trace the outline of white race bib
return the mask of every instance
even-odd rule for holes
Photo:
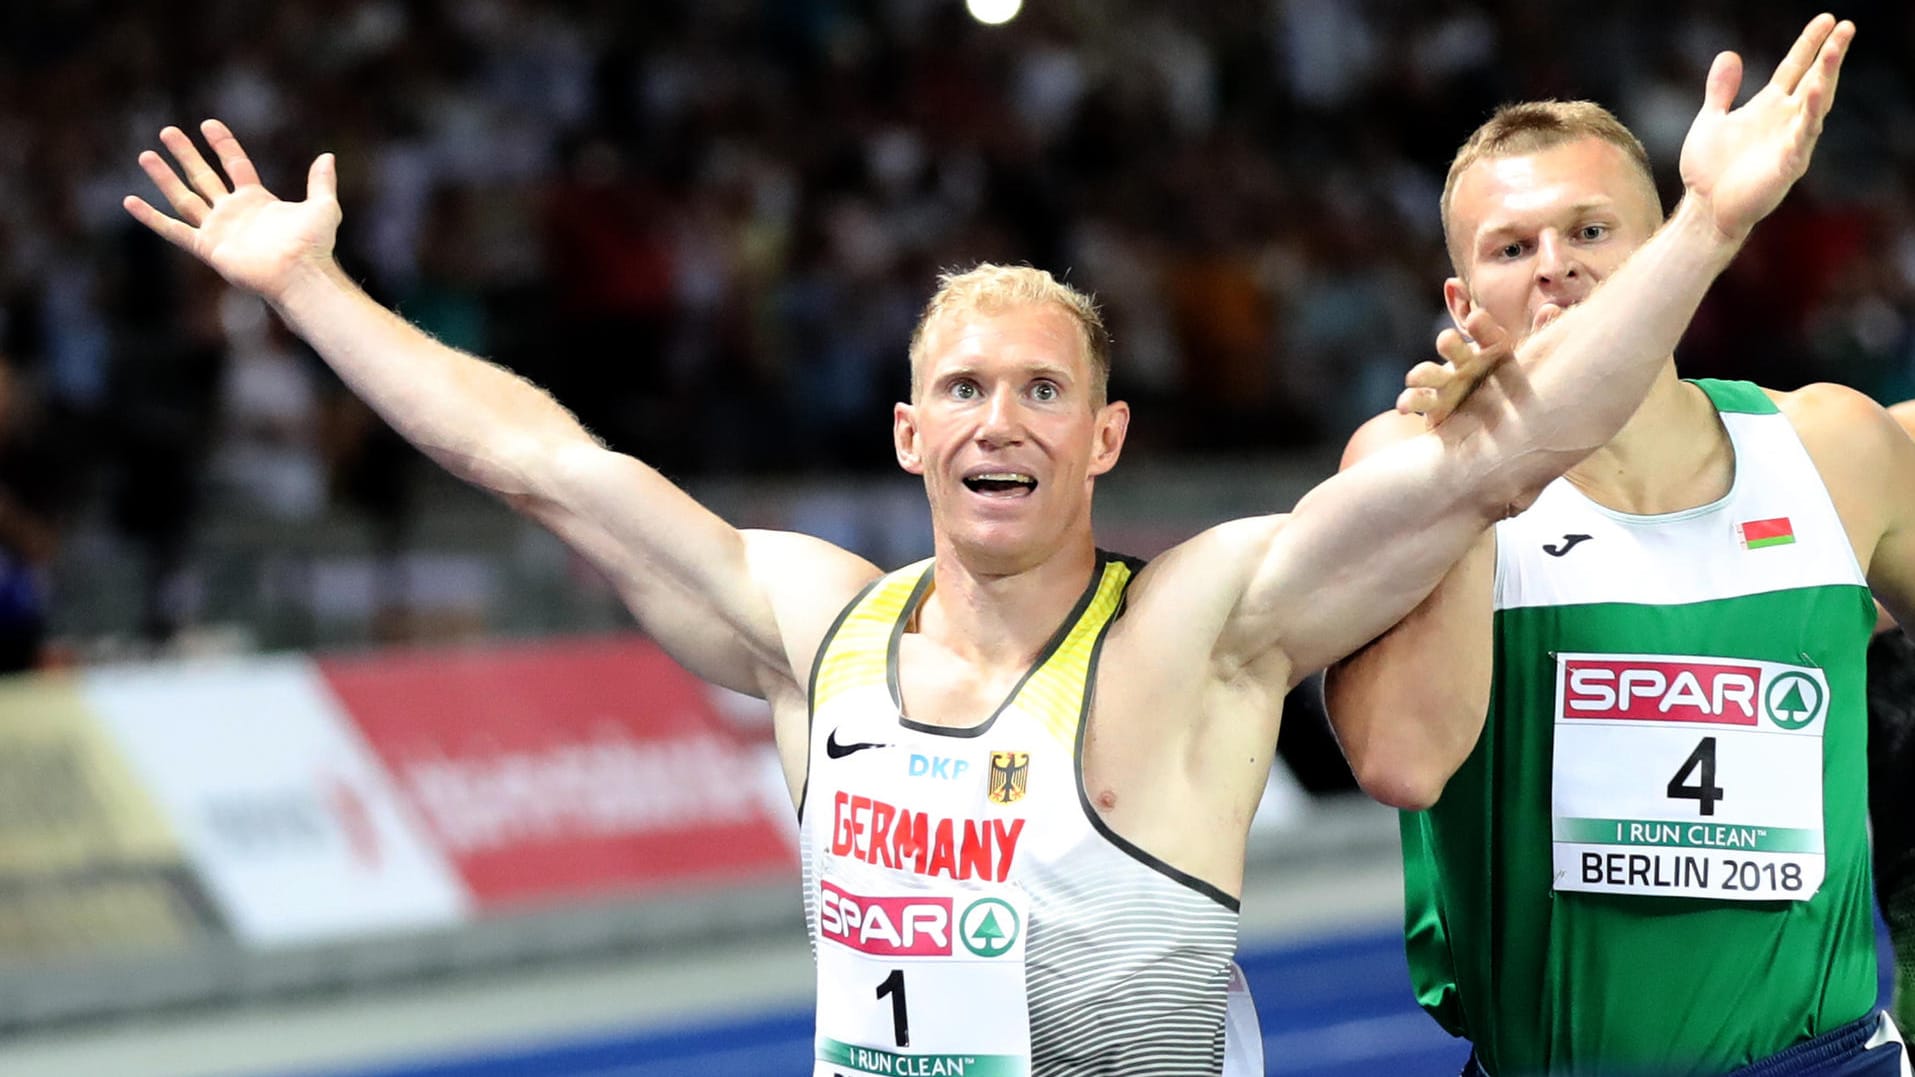
[[[1659,655],[1558,654],[1552,786],[1554,890],[1739,900],[1808,900],[1824,879],[1823,738],[1830,694],[1824,672],[1814,667],[1733,658]]]
[[[1029,919],[1027,895],[1017,886],[911,888],[889,893],[857,893],[847,883],[828,877],[820,881],[816,1061],[813,1077],[944,1077],[1029,1077],[1030,1041],[1025,974],[1025,934]]]

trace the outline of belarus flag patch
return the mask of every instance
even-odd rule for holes
[[[1738,537],[1746,549],[1752,549],[1792,544],[1796,541],[1790,520],[1785,516],[1775,518],[1742,522],[1736,525]]]

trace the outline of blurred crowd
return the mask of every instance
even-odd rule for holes
[[[199,523],[222,512],[300,521],[357,512],[403,544],[419,465],[266,311],[130,223],[120,197],[149,188],[133,161],[163,125],[221,116],[251,150],[269,187],[296,198],[316,152],[338,153],[345,219],[338,256],[369,291],[448,343],[489,356],[550,388],[598,434],[673,474],[868,473],[891,467],[885,406],[905,392],[904,343],[938,270],[988,259],[1043,265],[1102,297],[1118,344],[1113,390],[1138,405],[1132,451],[1232,455],[1334,443],[1393,397],[1403,369],[1429,353],[1447,270],[1435,206],[1450,153],[1497,102],[1524,97],[1590,97],[1611,105],[1644,139],[1673,197],[1678,150],[1716,50],[1739,47],[1760,79],[1814,8],[1764,0],[1668,0],[1569,5],[1453,0],[1240,0],[1176,5],[1120,0],[1031,0],[1008,26],[979,26],[956,0],[729,0],[539,3],[522,0],[212,0],[192,6],[106,0],[41,0],[0,10],[0,618],[33,617],[62,524],[84,514],[100,521],[143,566],[142,629],[159,639],[178,626],[177,584]],[[1837,379],[1889,400],[1915,395],[1915,13],[1903,0],[1842,9],[1862,27],[1815,169],[1717,289],[1681,352],[1685,374],[1750,377],[1778,387]]]

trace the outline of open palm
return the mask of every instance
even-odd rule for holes
[[[179,164],[179,174],[155,151],[142,152],[138,161],[178,216],[168,216],[137,196],[128,196],[123,203],[129,214],[164,238],[209,265],[231,283],[272,299],[279,294],[302,266],[322,265],[329,261],[341,215],[337,199],[335,165],[330,153],[315,160],[309,172],[307,198],[300,202],[284,202],[265,188],[237,139],[222,122],[207,119],[200,128],[232,184],[211,167],[188,136],[175,126],[161,131],[161,140]]]
[[[1840,68],[1855,31],[1854,24],[1823,13],[1810,22],[1767,84],[1742,107],[1730,110],[1742,82],[1742,61],[1733,51],[1717,55],[1707,78],[1704,105],[1693,123],[1683,147],[1680,169],[1687,192],[1709,207],[1718,230],[1739,241],[1774,208],[1806,170],[1835,93]]]

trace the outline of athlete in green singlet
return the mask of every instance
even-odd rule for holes
[[[1419,609],[1327,678],[1329,713],[1361,783],[1376,797],[1410,810],[1403,818],[1409,959],[1418,999],[1445,1027],[1475,1044],[1470,1071],[1497,1075],[1802,1073],[1813,1055],[1832,1073],[1899,1073],[1904,1064],[1892,1024],[1874,1013],[1876,974],[1866,823],[1866,651],[1876,618],[1870,591],[1903,617],[1915,611],[1915,446],[1873,401],[1829,384],[1781,394],[1742,383],[1684,383],[1670,364],[1634,419],[1607,445],[1484,538]],[[1661,214],[1641,144],[1598,105],[1549,102],[1503,108],[1460,149],[1443,196],[1444,223],[1455,269],[1444,295],[1457,325],[1486,315],[1521,339],[1581,301],[1654,229]],[[1794,93],[1821,42],[1845,31],[1825,15],[1813,21],[1756,101]],[[1356,435],[1345,460],[1360,458],[1422,426],[1406,416],[1384,416]],[[1710,87],[1739,78],[1735,62],[1718,59]]]

